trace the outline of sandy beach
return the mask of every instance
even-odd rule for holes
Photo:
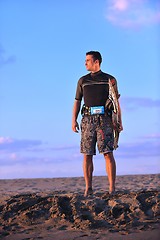
[[[0,239],[9,240],[34,240],[38,239],[49,240],[109,240],[114,239],[127,240],[136,239],[151,240],[158,240],[160,232],[160,174],[152,174],[148,175],[137,175],[117,176],[116,182],[117,190],[113,196],[108,193],[108,180],[106,176],[93,176],[93,188],[94,192],[92,196],[84,197],[84,181],[83,177],[65,178],[23,179],[5,180],[0,180]]]

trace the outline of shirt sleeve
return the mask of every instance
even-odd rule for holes
[[[75,94],[75,99],[81,101],[83,96],[82,83],[82,79],[80,78],[77,84],[76,95]]]

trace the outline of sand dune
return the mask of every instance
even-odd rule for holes
[[[107,192],[108,184],[107,177],[103,176],[93,178],[94,188],[94,195],[87,197],[83,197],[84,187],[84,178],[30,179],[0,180],[0,220],[1,224],[0,229],[0,239],[20,240],[46,239],[67,240],[80,239],[84,240],[89,239],[99,239],[103,240],[116,239],[158,239],[160,220],[160,194],[159,190],[160,174],[151,175],[139,175],[117,176],[117,191],[115,195],[111,195]]]

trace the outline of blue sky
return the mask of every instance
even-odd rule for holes
[[[160,4],[158,0],[99,0],[66,0],[53,1],[49,0],[0,0],[0,178],[16,178],[59,177],[82,176],[82,156],[79,151],[80,134],[75,134],[71,129],[72,108],[78,79],[87,73],[84,64],[86,51],[97,50],[101,52],[103,59],[101,69],[115,76],[118,82],[119,91],[121,95],[120,101],[122,109],[124,130],[121,134],[118,148],[115,152],[118,175],[129,174],[158,173],[160,169],[159,161],[160,157],[160,132],[159,115],[160,106],[159,85],[160,73],[160,57],[158,51],[160,39]],[[94,175],[105,175],[105,164],[102,155],[97,154],[94,160],[95,168]],[[79,115],[79,123],[81,118]]]

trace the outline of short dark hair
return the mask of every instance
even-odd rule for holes
[[[99,60],[99,64],[101,64],[102,60],[102,56],[101,56],[100,52],[96,51],[90,51],[85,54],[87,55],[92,55],[94,60],[94,61]]]

